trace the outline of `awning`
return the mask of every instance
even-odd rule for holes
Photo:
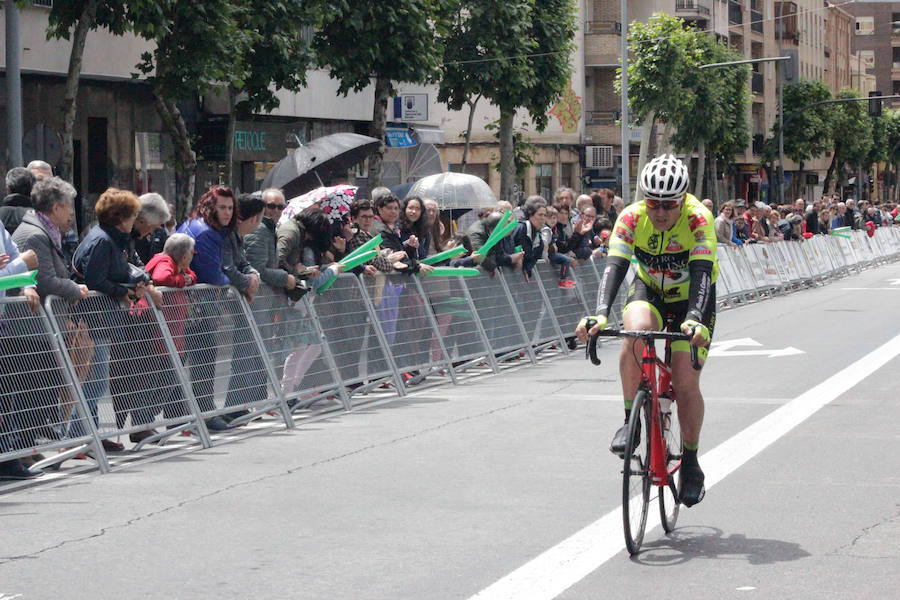
[[[418,139],[420,144],[444,144],[445,140],[444,131],[438,127],[419,125],[413,125],[412,128]]]
[[[410,133],[409,129],[405,128],[387,128],[385,131],[385,142],[388,147],[401,148],[412,147],[417,145],[417,142]]]

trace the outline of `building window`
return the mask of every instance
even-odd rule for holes
[[[535,189],[536,193],[547,199],[552,197],[553,192],[552,185],[552,177],[553,163],[539,163],[534,165],[535,181],[536,184]]]
[[[892,94],[900,94],[900,80],[893,80],[892,83]]]
[[[870,16],[861,16],[856,18],[856,35],[874,35],[874,17]]]
[[[896,36],[900,34],[900,13],[894,12],[891,19],[892,23],[892,35]]]
[[[557,187],[569,187],[575,189],[579,187],[574,185],[573,177],[574,167],[573,163],[562,163],[561,166],[559,186]],[[546,200],[551,201],[551,198],[547,197]]]
[[[892,47],[892,69],[900,69],[900,47]]]

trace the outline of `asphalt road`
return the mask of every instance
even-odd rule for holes
[[[294,432],[267,428],[209,449],[174,452],[121,467],[104,476],[90,472],[0,494],[0,600],[11,598],[298,598],[323,599],[612,598],[663,595],[695,598],[889,598],[900,576],[900,434],[892,411],[898,408],[895,374],[900,364],[900,284],[900,265],[889,265],[809,290],[720,313],[714,339],[725,349],[709,360],[702,382],[707,404],[700,459],[712,484],[703,503],[681,512],[676,532],[666,537],[658,527],[647,532],[643,552],[631,559],[625,551],[617,512],[621,495],[620,462],[605,449],[622,416],[614,344],[603,347],[604,365],[594,368],[579,354],[452,386],[435,387],[298,425]],[[771,355],[790,346],[801,352]]]

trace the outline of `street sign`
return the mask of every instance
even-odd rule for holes
[[[394,98],[394,120],[405,122],[428,121],[428,94],[401,94]]]

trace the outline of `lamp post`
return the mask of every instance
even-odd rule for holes
[[[777,186],[777,194],[778,204],[784,204],[783,173],[784,152],[783,147],[783,86],[781,83],[781,70],[780,63],[791,60],[791,56],[778,56],[776,57],[767,57],[701,65],[699,69],[716,68],[737,65],[770,62],[775,62],[776,66],[776,77],[778,101],[779,128],[778,143],[778,163],[776,172]]]
[[[622,196],[625,205],[630,204],[630,131],[628,127],[629,120],[628,87],[628,50],[627,35],[628,29],[627,6],[627,0],[621,0],[621,15],[622,20],[621,27],[621,83],[621,162]]]

